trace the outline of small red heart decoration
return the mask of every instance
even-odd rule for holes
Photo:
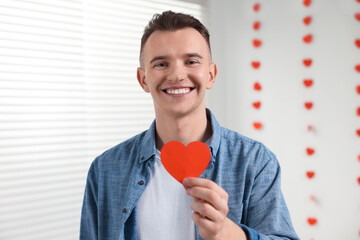
[[[311,218],[311,217],[307,219],[308,224],[312,226],[316,224],[317,224],[317,219],[315,218]]]
[[[313,84],[313,80],[311,79],[305,79],[303,82],[306,88],[307,87],[311,87]]]
[[[187,177],[197,177],[205,170],[208,165],[210,161],[211,156],[210,151],[208,147],[205,143],[197,141],[189,143],[186,147],[181,143],[176,141],[171,141],[164,145],[161,151],[161,161],[163,165],[170,175],[174,177],[178,182],[182,183],[183,179]]]
[[[360,163],[360,153],[358,156],[358,160]]]
[[[262,87],[260,83],[256,82],[254,84],[254,90],[259,91],[261,91]]]
[[[252,62],[252,66],[254,69],[258,69],[260,66],[261,65],[260,62],[256,61],[254,61]]]
[[[357,110],[357,115],[360,116],[360,107],[358,107]]]
[[[356,133],[360,138],[360,129],[358,129],[357,128]]]
[[[255,3],[253,6],[253,10],[256,12],[258,12],[260,9],[260,4],[259,3]]]
[[[259,29],[261,25],[262,24],[258,21],[255,21],[253,24],[253,29],[255,30],[259,30]]]
[[[360,3],[360,0],[356,0],[356,1]]]
[[[262,123],[258,122],[254,122],[253,125],[254,128],[258,130],[262,128]]]
[[[306,67],[310,67],[312,63],[312,59],[305,59],[304,58],[303,63]]]
[[[309,7],[311,4],[311,0],[304,0],[303,3],[305,7]]]
[[[360,64],[359,64],[355,66],[355,70],[360,73]]]
[[[261,102],[259,101],[255,102],[253,102],[253,107],[257,109],[259,109],[261,106]]]
[[[355,45],[359,48],[360,48],[360,39],[356,39],[355,41]]]
[[[360,86],[359,84],[356,88],[357,94],[360,94]]]
[[[256,47],[256,48],[261,46],[262,44],[261,40],[257,39],[254,39],[253,42],[253,46]]]
[[[303,41],[308,44],[312,42],[313,37],[312,34],[309,34],[303,37]]]
[[[309,132],[313,130],[313,126],[312,125],[308,125],[307,129]]]
[[[303,21],[305,25],[309,25],[311,23],[312,19],[312,17],[310,16],[308,16],[304,18]]]
[[[311,179],[315,176],[315,172],[311,171],[307,171],[306,174],[306,176],[310,179]]]
[[[360,177],[358,177],[357,181],[360,186]]]
[[[360,21],[360,13],[357,13],[354,15],[357,21]]]
[[[305,102],[304,104],[307,109],[309,110],[313,107],[313,103],[311,102]]]
[[[306,151],[309,156],[313,155],[315,152],[315,150],[311,148],[307,148]]]

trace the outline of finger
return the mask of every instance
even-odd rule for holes
[[[189,177],[190,178],[186,178],[183,180],[183,184],[186,189],[189,188],[197,186],[198,187],[202,187],[211,189],[217,192],[220,197],[226,199],[228,199],[228,195],[227,192],[214,182],[208,179],[199,178]]]
[[[216,210],[220,211],[225,214],[227,213],[228,209],[227,203],[227,199],[224,199],[219,196],[217,192],[211,189],[206,188],[202,187],[191,187],[186,190],[187,194],[193,197],[198,200],[206,202],[212,205]]]
[[[199,229],[199,232],[206,233],[206,236],[212,236],[216,235],[220,230],[222,226],[223,225],[215,224],[214,222],[207,218],[201,216],[199,213],[195,212],[192,215],[192,219]],[[204,237],[206,237],[205,236],[201,236]]]
[[[213,206],[206,202],[202,201],[194,201],[191,205],[191,209],[195,212],[199,214],[201,217],[206,218],[214,222],[220,222],[224,220],[225,216],[224,214],[214,208]]]

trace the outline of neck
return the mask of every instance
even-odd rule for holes
[[[211,125],[209,121],[207,121],[205,108],[200,111],[184,115],[186,116],[174,116],[166,114],[156,114],[156,146],[158,150],[162,149],[163,145],[170,141],[178,141],[187,146],[191,142],[196,141],[200,141],[204,142],[211,137],[212,132]]]

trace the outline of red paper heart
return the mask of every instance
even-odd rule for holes
[[[312,125],[308,125],[307,129],[309,132],[313,130],[313,126]]]
[[[360,163],[360,153],[358,156],[358,160]]]
[[[186,147],[181,143],[176,141],[171,141],[164,145],[161,151],[161,160],[163,165],[170,175],[174,177],[178,182],[182,183],[183,179],[187,177],[197,177],[205,170],[208,165],[210,161],[211,156],[210,151],[208,147],[205,143],[201,142],[193,142],[189,143]]]
[[[254,84],[254,90],[259,91],[261,91],[262,87],[260,83],[256,82]]]
[[[360,138],[360,129],[358,129],[357,128],[356,133]]]
[[[305,107],[309,110],[312,109],[313,105],[313,103],[311,102],[306,102],[304,103]]]
[[[356,88],[357,94],[360,94],[360,86],[359,84]]]
[[[305,59],[304,58],[303,63],[306,67],[310,67],[312,63],[312,59]]]
[[[261,46],[262,44],[261,40],[257,39],[254,39],[253,42],[253,46],[256,47],[256,48]]]
[[[355,41],[355,45],[359,48],[360,48],[360,39],[356,39]]]
[[[260,9],[260,4],[259,3],[255,3],[253,6],[253,10],[256,12],[258,12]]]
[[[360,116],[360,107],[358,107],[357,110],[357,115]]]
[[[355,70],[360,73],[360,64],[359,64],[355,66]]]
[[[258,130],[262,128],[262,123],[258,122],[254,122],[253,125],[254,128]]]
[[[360,13],[357,13],[353,16],[355,16],[356,20],[360,21]]]
[[[304,6],[309,7],[311,4],[311,0],[304,0],[303,2]]]
[[[357,181],[360,186],[360,177],[358,177]]]
[[[308,16],[304,18],[303,21],[305,25],[310,25],[311,21],[312,21],[312,17],[310,16]]]
[[[303,37],[303,41],[308,44],[312,42],[313,37],[312,34],[309,34]]]
[[[259,29],[261,25],[262,24],[258,21],[255,21],[253,24],[253,29],[255,30],[259,30]]]
[[[255,102],[253,102],[253,107],[257,109],[259,109],[261,106],[261,102],[259,101]]]
[[[306,176],[310,179],[311,179],[315,176],[315,172],[311,171],[307,171],[306,174]]]
[[[360,0],[356,0],[356,1],[360,3]]]
[[[254,61],[250,64],[252,64],[252,66],[254,69],[258,69],[260,66],[261,65],[260,62],[256,61]]]
[[[315,152],[315,150],[311,148],[307,148],[306,151],[309,156],[313,155]]]
[[[314,218],[309,217],[307,220],[308,224],[312,226],[316,224],[317,224],[317,220],[318,219]]]
[[[313,80],[311,79],[304,79],[303,84],[304,82],[305,87],[311,87],[313,84]]]

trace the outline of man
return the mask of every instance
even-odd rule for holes
[[[188,15],[168,11],[154,17],[146,28],[141,42],[140,63],[137,73],[139,83],[146,93],[150,93],[153,99],[156,119],[148,130],[112,148],[95,159],[89,170],[82,211],[80,239],[157,239],[204,239],[209,240],[230,239],[298,239],[292,226],[289,214],[280,189],[280,169],[276,156],[261,144],[220,126],[211,112],[205,106],[205,92],[213,86],[217,73],[216,63],[212,63],[208,30],[198,20]],[[185,178],[182,185],[174,180],[165,170],[160,159],[160,150],[168,141],[179,141],[185,146],[194,141],[201,141],[207,144],[211,152],[211,159],[209,165],[199,178]]]

